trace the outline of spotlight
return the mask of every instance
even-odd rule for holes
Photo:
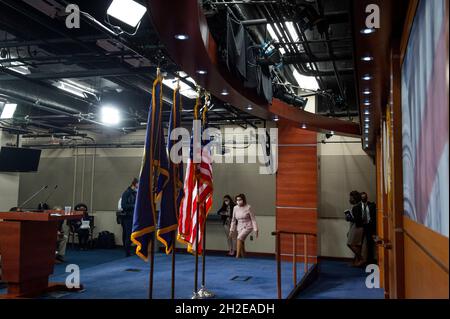
[[[0,116],[1,119],[9,119],[13,118],[13,116],[16,110],[17,106],[17,104],[11,103],[6,103]]]
[[[147,11],[146,7],[132,0],[113,0],[107,11],[107,14],[133,27],[137,26],[146,12]]]
[[[114,107],[110,106],[103,106],[101,109],[101,121],[106,124],[115,125],[119,123],[120,123],[120,114],[118,109]]]

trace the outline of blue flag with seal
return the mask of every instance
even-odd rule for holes
[[[131,237],[132,242],[137,245],[136,254],[145,261],[148,261],[149,247],[154,239],[156,220],[157,181],[159,183],[161,156],[165,154],[164,143],[160,144],[164,139],[161,120],[162,106],[162,79],[159,74],[153,83],[152,96],[152,101],[148,116],[144,153],[139,180],[139,184],[134,211],[133,220],[133,225]]]
[[[158,183],[158,190],[161,195],[161,201],[157,229],[157,239],[164,244],[166,254],[171,254],[176,238],[175,236],[178,225],[178,211],[183,193],[183,162],[175,163],[166,156],[162,155],[161,168],[163,174],[161,174]],[[170,151],[175,143],[179,142],[170,139],[170,135],[173,130],[180,127],[181,105],[182,98],[179,92],[179,86],[174,90],[173,97],[173,105],[171,111],[168,133],[167,154],[170,155]],[[164,172],[169,172],[169,179],[165,178]]]

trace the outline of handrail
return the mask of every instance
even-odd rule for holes
[[[292,268],[293,266],[293,276],[294,288],[297,284],[297,270],[296,266],[297,262],[297,236],[303,236],[304,242],[304,271],[306,275],[308,268],[308,236],[317,237],[317,233],[305,232],[298,232],[281,230],[279,231],[275,231],[271,233],[274,236],[276,236],[276,250],[277,272],[277,289],[278,299],[282,299],[281,284],[281,235],[292,235],[293,251]]]

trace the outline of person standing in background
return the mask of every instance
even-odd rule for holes
[[[367,262],[371,263],[376,260],[374,242],[373,238],[376,234],[376,207],[375,203],[369,201],[368,196],[366,192],[361,192],[361,199],[362,219],[364,231],[364,240],[362,252],[363,258]]]
[[[352,251],[355,255],[354,261],[352,265],[356,267],[362,266],[365,262],[364,258],[362,254],[362,247],[364,236],[364,231],[362,219],[361,194],[357,191],[352,191],[349,196],[349,201],[352,207],[348,216],[346,220],[350,222],[350,227],[347,236],[348,238],[347,245]]]
[[[226,236],[227,236],[228,252],[227,256],[234,256],[236,248],[236,240],[235,236],[230,236],[230,230],[233,212],[235,205],[230,195],[224,195],[222,207],[218,210],[217,214],[221,216]]]
[[[131,238],[133,219],[134,209],[136,200],[138,185],[139,182],[137,178],[134,178],[130,186],[126,189],[122,195],[120,203],[122,208],[122,213],[120,222],[122,226],[123,231],[122,236],[123,245],[125,250],[126,257],[131,256]]]
[[[237,249],[236,258],[245,257],[245,239],[253,230],[258,238],[258,229],[255,216],[251,209],[251,206],[247,204],[246,198],[244,194],[240,194],[236,196],[236,200],[237,206],[234,207],[230,230],[230,237],[237,231]]]

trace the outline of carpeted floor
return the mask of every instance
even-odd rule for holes
[[[142,299],[147,298],[149,265],[135,256],[123,259],[123,253],[119,250],[106,250],[78,251],[68,250],[66,258],[66,264],[55,265],[55,273],[50,280],[64,282],[66,277],[65,268],[70,263],[76,264],[80,267],[81,277],[85,290],[79,293],[55,293],[43,297],[46,298],[81,299],[98,299],[111,298]],[[271,299],[276,298],[276,264],[274,258],[253,258],[237,259],[229,257],[213,255],[206,258],[206,285],[208,289],[214,292],[219,299]],[[194,257],[189,254],[176,254],[176,299],[191,298],[193,291]],[[170,298],[171,276],[171,257],[158,253],[155,257],[154,290],[154,298],[163,299]],[[282,263],[283,282],[282,286],[283,296],[287,296],[293,288],[291,263]],[[299,279],[303,274],[303,264],[298,263],[298,272]],[[199,286],[202,272],[199,270]],[[201,258],[200,257],[199,267],[201,271]]]
[[[147,299],[149,265],[135,256],[126,259],[122,250],[97,250],[81,251],[69,249],[66,256],[66,263],[55,265],[54,274],[49,280],[53,282],[64,282],[68,273],[65,272],[67,264],[76,264],[80,267],[81,279],[85,289],[81,292],[75,293],[54,293],[41,297],[47,299]],[[206,258],[206,287],[215,293],[217,299],[273,299],[277,297],[276,276],[276,263],[274,258],[253,258],[237,259],[223,256],[211,255]],[[383,289],[366,289],[365,282],[366,275],[363,269],[350,268],[346,263],[333,261],[322,261],[320,265],[320,278],[300,294],[299,298],[325,299],[359,298],[374,299],[383,298]],[[176,254],[176,299],[191,298],[193,290],[194,257],[188,254]],[[170,299],[171,275],[171,257],[158,253],[155,258],[154,289],[154,298],[161,299]],[[282,263],[282,287],[283,299],[287,296],[293,288],[292,275],[292,266],[290,262]],[[297,273],[299,280],[303,274],[303,264],[299,263]],[[199,267],[199,286],[201,278],[201,257]],[[6,293],[5,289],[0,289],[0,293]]]
[[[384,299],[384,289],[370,289],[366,287],[365,282],[367,275],[364,269],[350,267],[347,262],[323,260],[319,264],[319,274],[318,279],[314,282],[306,289],[297,296],[298,299]]]

